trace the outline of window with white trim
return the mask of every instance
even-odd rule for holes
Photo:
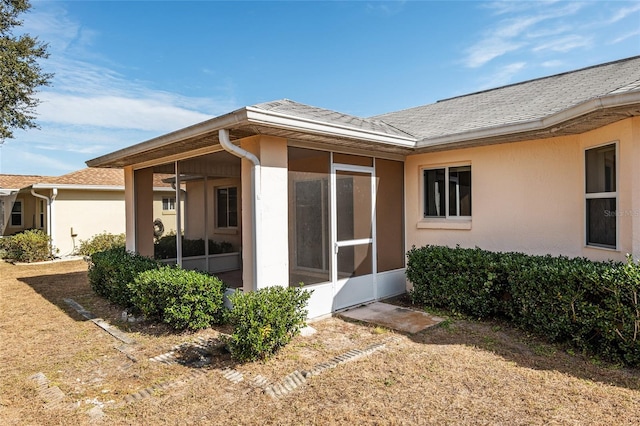
[[[165,211],[174,211],[175,209],[175,197],[163,197],[162,202],[162,210]]]
[[[616,164],[616,143],[585,150],[585,194],[586,244],[592,246],[616,249],[617,245],[617,199]]]
[[[216,228],[235,228],[238,226],[237,187],[220,187],[216,189]]]
[[[423,218],[470,218],[472,214],[471,191],[471,165],[465,165],[461,166],[423,169]]]
[[[12,208],[10,222],[10,226],[15,227],[23,227],[23,204],[22,200],[15,200]]]

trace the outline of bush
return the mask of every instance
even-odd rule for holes
[[[480,318],[503,318],[526,330],[540,335],[554,342],[568,343],[615,362],[623,362],[629,365],[640,365],[640,308],[637,295],[640,288],[640,265],[629,256],[626,264],[618,262],[594,262],[584,258],[575,258],[544,256],[531,256],[520,253],[495,253],[482,250],[427,246],[420,248],[412,248],[408,253],[407,276],[414,286],[410,294],[414,302],[446,309]]]
[[[113,234],[105,232],[95,235],[87,240],[80,240],[80,246],[77,252],[79,255],[90,256],[95,253],[114,248],[125,248],[126,238],[124,233],[118,234]]]
[[[51,247],[51,238],[43,231],[35,229],[36,230],[27,230],[3,239],[2,247],[4,252],[4,258],[13,260],[19,262],[35,262],[53,259]]]
[[[161,265],[154,260],[137,254],[126,251],[123,247],[119,247],[91,254],[88,275],[89,281],[92,288],[97,294],[107,299],[116,304],[126,307],[132,307],[132,295],[127,283],[133,282],[139,273],[152,269],[158,269]]]
[[[247,293],[237,292],[229,297],[233,307],[229,314],[229,319],[235,330],[228,340],[228,347],[233,358],[241,362],[267,358],[289,342],[296,335],[305,324],[307,313],[306,305],[312,292],[301,288],[273,286]]]
[[[225,287],[221,280],[216,277],[195,271],[185,270],[169,266],[165,266],[158,269],[150,270],[140,273],[128,286],[132,296],[132,304],[148,317],[159,319],[176,329],[185,329],[196,330],[209,327],[213,324],[222,322],[224,310],[223,298]]]

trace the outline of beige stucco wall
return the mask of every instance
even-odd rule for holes
[[[208,239],[219,242],[225,241],[231,243],[236,250],[240,248],[241,244],[242,225],[241,204],[241,178],[222,178],[220,179],[207,179],[207,193],[205,198],[205,189],[204,180],[191,181],[187,182],[186,189],[185,222],[186,228],[184,234],[186,238],[193,239],[199,239],[204,238],[205,232],[205,209],[204,207],[205,199],[208,204],[207,213],[207,225]],[[216,225],[216,219],[217,205],[216,194],[217,188],[228,187],[238,187],[238,226],[231,228],[218,228]]]
[[[245,138],[241,142],[241,147],[255,154],[259,159],[261,164],[258,171],[261,184],[259,190],[259,203],[256,230],[246,225],[242,233],[243,261],[243,281],[246,291],[274,285],[287,286],[289,281],[288,238],[288,198],[287,139],[265,136]],[[242,221],[246,224],[252,224],[251,214],[253,206],[251,169],[253,164],[244,158],[242,164]],[[254,282],[253,232],[257,232],[259,236],[257,267],[258,282]]]
[[[11,226],[11,214],[12,206],[8,206],[5,213],[7,216],[7,226],[4,230],[4,235],[11,235],[25,230],[26,229],[46,229],[46,202],[45,205],[45,226],[41,228],[39,215],[40,211],[39,203],[39,199],[33,197],[30,193],[22,192],[17,195],[15,201],[20,201],[22,204],[22,226]]]
[[[87,240],[97,234],[105,232],[119,234],[125,232],[125,207],[123,191],[97,191],[75,190],[60,190],[53,204],[54,212],[54,244],[60,251],[58,255],[62,256],[71,254],[75,248],[79,247],[81,240]],[[77,235],[72,238],[72,234]]]
[[[638,167],[640,147],[640,118],[630,118],[581,135],[408,156],[405,163],[407,248],[430,244],[481,248],[498,251],[519,251],[534,254],[585,256],[595,260],[604,259],[623,260],[627,252],[634,252],[640,256],[639,205],[640,183]],[[618,141],[617,169],[618,177],[618,212],[629,212],[618,217],[618,250],[602,249],[585,246],[584,149]],[[454,165],[472,164],[472,222],[459,221],[427,220],[422,218],[422,168]]]

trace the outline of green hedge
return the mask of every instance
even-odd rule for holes
[[[44,232],[35,228],[34,230],[26,230],[17,234],[7,237],[3,237],[1,247],[3,254],[3,258],[19,262],[36,262],[50,260],[53,258],[51,248],[51,238]]]
[[[115,248],[125,248],[126,238],[124,233],[118,234],[112,234],[105,231],[101,234],[97,234],[87,240],[80,240],[80,246],[77,251],[78,255],[90,256],[95,253]]]
[[[122,246],[104,251],[95,253],[90,258],[88,276],[91,287],[97,294],[106,298],[112,302],[127,308],[133,307],[132,300],[132,294],[128,286],[141,272],[153,269],[157,269],[161,266],[159,262],[131,252],[126,251]]]
[[[170,266],[166,266],[159,269],[148,270],[139,274],[128,286],[131,293],[133,305],[149,318],[157,318],[176,329],[183,329],[198,330],[223,321],[225,308],[223,302],[225,286],[217,277],[194,271],[186,270]]]
[[[544,336],[551,341],[569,343],[609,360],[635,366],[640,365],[640,308],[638,297],[640,286],[640,264],[629,258],[626,264],[618,262],[596,262],[583,258],[532,256],[519,253],[496,253],[483,250],[428,246],[420,248],[412,248],[408,253],[407,276],[414,286],[410,294],[414,302],[445,309],[479,318],[503,318],[528,331]]]
[[[305,324],[307,313],[306,305],[312,292],[298,287],[286,287],[274,286],[247,293],[237,292],[229,296],[233,307],[229,314],[229,319],[235,330],[228,340],[227,345],[233,358],[241,362],[267,358],[289,342],[300,330]]]

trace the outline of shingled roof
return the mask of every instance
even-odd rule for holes
[[[85,168],[67,174],[55,177],[49,176],[25,175],[0,175],[0,188],[16,190],[31,187],[41,188],[58,187],[65,187],[84,188],[89,189],[97,187],[101,187],[117,189],[124,189],[124,171],[119,169]],[[171,183],[163,182],[170,175],[162,174],[154,174],[153,184],[155,188],[169,188]]]
[[[26,187],[43,180],[51,178],[51,177],[36,175],[26,175],[4,174],[0,174],[0,189],[9,189],[16,190],[21,188]]]
[[[227,130],[232,141],[255,135],[269,135],[306,143],[329,149],[349,149],[403,156],[414,153],[544,138],[582,133],[633,116],[640,116],[640,56],[630,58],[440,101],[436,103],[371,117],[364,118],[299,103],[286,99],[252,105],[105,155],[87,162],[92,167],[121,167],[156,160],[191,151],[217,149],[219,129]]]
[[[538,130],[537,134],[524,134],[522,138],[544,137],[583,132],[602,125],[602,121],[615,121],[633,115],[640,115],[640,110],[635,99],[635,110],[612,111],[608,114],[593,114],[604,109],[605,105],[599,104],[597,100],[610,96],[640,91],[640,56],[626,59],[551,76],[439,101],[435,103],[372,117],[405,131],[417,138],[417,148],[444,143],[460,142],[468,138],[470,134],[483,130],[502,128],[513,136],[513,132],[507,131],[519,125],[536,123],[525,130]],[[556,128],[563,120],[582,117],[579,123],[565,124]],[[576,108],[575,116],[551,118]],[[501,136],[497,131],[490,136]],[[550,122],[545,127],[544,119]]]

